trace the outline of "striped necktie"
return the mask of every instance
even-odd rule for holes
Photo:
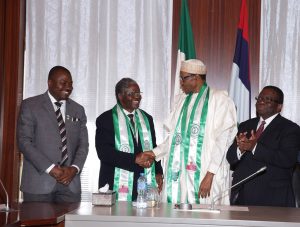
[[[61,137],[62,145],[62,158],[60,164],[61,165],[63,165],[66,160],[68,159],[67,144],[66,130],[65,125],[60,108],[61,108],[62,103],[60,102],[55,102],[56,107],[57,105],[57,110],[55,111],[58,123],[59,131]]]

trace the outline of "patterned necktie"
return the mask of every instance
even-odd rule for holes
[[[61,137],[62,145],[62,159],[60,163],[60,165],[63,165],[66,160],[68,159],[67,146],[66,130],[65,125],[60,108],[62,104],[63,103],[57,102],[55,102],[55,105],[58,107],[56,111],[55,111],[58,123],[59,131]]]
[[[264,126],[266,122],[264,121],[262,121],[259,127],[256,132],[256,138],[258,139],[261,135],[264,129]]]
[[[132,126],[133,130],[134,133],[135,131],[135,124],[133,120],[134,116],[133,114],[128,114],[129,119],[130,117],[130,122]]]

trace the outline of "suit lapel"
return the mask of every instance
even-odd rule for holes
[[[253,129],[255,133],[256,132],[259,122],[259,118],[256,118],[255,121],[254,120],[251,126],[251,132]]]
[[[55,111],[52,103],[49,96],[48,95],[47,91],[45,94],[44,92],[43,99],[43,107],[46,111],[48,113],[49,117],[54,124],[57,124],[57,121]]]
[[[278,123],[279,125],[281,120],[281,116],[282,115],[278,114],[265,129],[262,133],[259,139],[259,140],[263,139],[270,134],[270,132],[274,131],[278,125]]]
[[[68,128],[69,130],[70,125],[72,122],[71,118],[75,116],[76,116],[76,114],[74,110],[73,106],[70,100],[68,98],[66,101],[66,110],[65,123],[67,134],[68,132]]]

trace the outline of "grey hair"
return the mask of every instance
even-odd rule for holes
[[[118,95],[119,94],[124,94],[125,90],[132,84],[136,84],[138,83],[134,80],[130,78],[123,78],[116,84],[115,89],[115,94],[117,102],[119,102]]]

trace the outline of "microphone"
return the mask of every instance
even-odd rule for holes
[[[224,195],[223,194],[234,188],[250,178],[266,170],[268,168],[265,166],[261,168],[252,174],[238,182],[227,189],[223,191],[218,195],[213,198],[211,204],[210,209],[213,210],[215,209],[214,206],[216,202],[222,198],[223,198]]]
[[[8,194],[3,184],[1,179],[0,178],[0,183],[2,188],[5,193],[6,197],[6,207],[2,207],[0,210],[0,212],[9,212],[10,211],[9,206],[9,199]]]

